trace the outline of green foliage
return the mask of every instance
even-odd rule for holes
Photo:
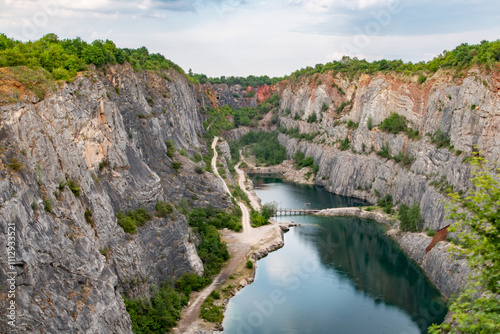
[[[346,136],[344,140],[340,142],[340,144],[339,148],[341,151],[345,151],[349,149],[350,147],[350,141],[348,137]]]
[[[308,133],[300,133],[298,129],[296,128],[292,128],[288,130],[286,130],[283,128],[281,128],[280,131],[285,134],[290,136],[291,138],[295,138],[299,140],[299,141],[303,139],[310,142],[314,140],[314,138],[318,136],[319,134],[318,132]]]
[[[88,224],[93,225],[93,219],[92,217],[93,215],[91,210],[87,208],[85,211],[84,215],[85,219]]]
[[[336,108],[335,112],[338,114],[342,113],[342,112],[345,108],[346,107],[351,104],[351,100],[343,102],[339,105],[340,106]]]
[[[401,204],[399,210],[398,219],[401,221],[400,228],[403,231],[418,232],[422,231],[422,217],[420,211],[420,203],[414,202],[411,208],[404,204]]]
[[[252,211],[250,215],[250,219],[252,227],[257,227],[269,224],[269,222],[260,212],[253,210]]]
[[[151,215],[143,208],[139,208],[136,210],[130,210],[125,214],[124,212],[120,211],[116,213],[117,221],[118,223],[123,229],[126,233],[135,234],[137,231],[137,227],[143,226],[146,222],[152,219]]]
[[[265,219],[269,219],[275,215],[277,210],[277,203],[275,202],[271,202],[264,204],[261,209],[261,214]]]
[[[310,123],[314,123],[318,122],[318,118],[316,113],[314,112],[308,117],[307,122]]]
[[[223,319],[223,308],[222,306],[218,306],[214,304],[214,299],[211,295],[205,299],[201,307],[200,314],[200,315],[204,320],[215,323],[221,323]]]
[[[323,103],[322,108],[322,112],[324,112],[329,109],[329,106],[325,103]]]
[[[410,62],[406,63],[401,60],[387,60],[385,59],[369,62],[364,59],[352,58],[345,56],[340,61],[335,61],[325,64],[318,64],[314,67],[309,66],[294,72],[289,76],[284,78],[296,79],[302,76],[311,75],[331,71],[335,74],[340,72],[350,77],[364,73],[371,74],[378,72],[391,71],[399,72],[416,73],[420,71],[435,72],[440,68],[445,69],[453,69],[460,70],[476,64],[483,65],[487,68],[493,68],[500,60],[500,40],[490,42],[483,40],[480,44],[472,45],[465,43],[458,46],[453,50],[449,51],[444,51],[442,54],[427,62],[422,62],[414,63]]]
[[[301,151],[297,150],[293,158],[295,162],[295,167],[296,169],[300,169],[304,167],[313,167],[314,163],[314,158],[309,156],[305,157],[303,153]]]
[[[178,172],[181,166],[181,162],[177,161],[173,161],[175,162],[172,162],[172,168]]]
[[[392,112],[389,117],[383,120],[379,127],[381,130],[395,134],[406,131],[407,129],[407,122],[406,117],[398,114],[394,112]]]
[[[286,148],[281,145],[277,138],[279,132],[273,131],[274,132],[257,131],[259,132],[251,131],[243,136],[238,142],[234,142],[230,144],[231,154],[236,153],[239,158],[239,149],[244,146],[251,145],[251,152],[256,158],[258,163],[269,165],[273,165],[280,164],[287,156]]]
[[[13,171],[18,171],[24,167],[24,165],[15,158],[11,158],[9,163],[8,164],[9,169],[11,169]]]
[[[388,141],[383,147],[382,145],[381,149],[375,153],[379,156],[389,159],[393,158],[392,157],[390,154],[389,150],[390,150]]]
[[[181,298],[176,290],[171,285],[164,285],[159,290],[153,286],[152,289],[152,297],[149,299],[137,299],[135,300],[124,298],[125,305],[132,321],[132,329],[135,334],[149,334],[154,333],[163,334],[173,328],[177,323],[180,318],[180,314],[182,306]]]
[[[423,75],[420,75],[417,80],[419,84],[423,84],[427,79],[427,76]]]
[[[173,154],[177,151],[176,150],[175,146],[172,140],[165,140],[165,142],[167,149],[167,155],[169,158],[173,158]]]
[[[347,128],[350,129],[357,129],[359,125],[360,124],[352,121],[353,120],[348,120],[347,124]]]
[[[373,118],[370,116],[367,121],[367,126],[368,130],[372,130],[373,126]]]
[[[162,201],[158,201],[155,207],[156,211],[156,215],[159,217],[166,217],[171,214],[173,213],[174,209],[171,203],[169,203]]]
[[[56,34],[48,34],[36,41],[22,42],[7,38],[4,34],[0,34],[0,67],[27,66],[34,69],[41,68],[49,72],[54,80],[69,80],[76,76],[77,72],[86,70],[86,65],[93,64],[99,67],[118,63],[122,64],[128,60],[135,70],[149,70],[158,71],[172,68],[180,73],[185,74],[181,68],[160,54],[150,54],[144,46],[138,49],[120,49],[110,40],[96,40],[89,44],[80,38],[60,40]]]
[[[394,160],[398,163],[402,165],[407,167],[413,163],[415,159],[414,158],[413,156],[405,154],[401,151],[395,157],[394,155]]]
[[[392,195],[388,194],[386,194],[383,198],[379,198],[377,202],[378,206],[379,206],[388,214],[392,213],[393,211],[393,205],[394,207]]]
[[[240,199],[249,205],[250,205],[250,201],[247,194],[243,191],[239,185],[236,185],[233,191],[232,190],[232,195],[237,198],[239,197]]]
[[[447,133],[439,128],[438,128],[432,136],[431,139],[431,143],[435,144],[438,149],[442,147],[449,148],[450,144],[450,139]]]
[[[466,257],[474,273],[470,277],[468,286],[450,305],[452,320],[457,323],[456,327],[451,329],[451,333],[500,333],[500,301],[498,297],[500,290],[500,245],[498,241],[500,237],[500,169],[496,166],[487,168],[488,162],[482,158],[476,157],[472,163],[474,169],[472,182],[475,186],[465,198],[457,193],[451,194],[451,204],[447,208],[448,214],[447,218],[455,221],[449,231],[457,231],[463,247],[452,246],[455,253]],[[434,324],[430,329],[430,333],[438,333],[449,332],[449,325],[443,324],[438,326]]]
[[[52,207],[51,205],[52,203],[50,199],[44,199],[43,202],[44,206],[44,210],[47,212],[51,212],[52,211]]]
[[[246,268],[249,269],[253,269],[254,266],[252,261],[251,260],[247,260],[246,264]]]
[[[200,208],[194,209],[190,212],[188,219],[189,224],[197,234],[199,238],[199,242],[197,246],[197,252],[204,265],[206,276],[210,277],[217,274],[222,267],[223,263],[229,259],[229,253],[225,243],[221,241],[219,232],[216,229],[227,228],[237,231],[241,230],[241,223],[237,217],[227,213],[223,210],[211,208]]]
[[[216,78],[210,78],[203,74],[194,74],[193,76],[197,78],[201,84],[208,82],[215,84],[219,84],[224,83],[230,86],[238,84],[244,87],[250,86],[255,88],[259,86],[272,85],[282,80],[281,78],[271,78],[266,75],[257,77],[252,75],[245,77],[236,77],[232,76],[228,77],[223,76]]]
[[[68,179],[67,182],[67,184],[70,189],[76,197],[79,197],[80,195],[81,189],[77,181],[73,179]]]

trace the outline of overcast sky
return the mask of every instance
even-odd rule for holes
[[[0,31],[19,40],[35,40],[48,33],[55,33],[61,38],[73,38],[78,36],[90,42],[96,39],[111,39],[120,47],[134,48],[144,46],[151,52],[159,52],[185,69],[211,76],[230,75],[257,75],[282,76],[304,67],[339,59],[344,55],[373,60],[384,58],[411,61],[427,60],[464,42],[474,44],[484,40],[500,39],[500,2],[496,0],[477,1],[471,0],[271,0],[264,1],[240,0],[145,0],[141,1],[123,0],[0,0]]]

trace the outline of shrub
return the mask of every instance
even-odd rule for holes
[[[246,268],[251,269],[253,269],[253,265],[254,266],[252,261],[251,260],[247,260],[246,264]]]
[[[77,198],[78,196],[79,198],[81,189],[80,187],[76,180],[72,179],[68,179],[67,182],[67,184],[70,189]]]
[[[159,291],[156,287],[152,286],[152,297],[149,299],[137,299],[135,300],[124,298],[124,302],[132,322],[132,331],[137,334],[146,334],[155,333],[162,334],[170,331],[177,323],[180,318],[180,314],[183,304],[179,295],[172,286],[164,285]]]
[[[24,165],[16,159],[14,158],[12,158],[8,164],[8,166],[11,170],[15,171],[19,171]]]
[[[84,215],[85,219],[88,224],[93,225],[94,222],[93,221],[92,215],[93,217],[93,215],[91,210],[87,208],[85,211]]]
[[[392,133],[392,134],[396,134],[407,130],[407,122],[406,117],[398,114],[394,112],[392,112],[389,117],[383,120],[379,127],[381,130]]]
[[[407,134],[410,139],[417,138],[419,137],[419,131],[416,129],[408,128],[407,130]]]
[[[175,151],[176,151],[175,146],[172,140],[166,140],[165,142],[167,149],[167,156],[170,158],[172,158]]]
[[[199,174],[203,174],[204,170],[204,168],[202,166],[198,165],[196,165],[195,170],[196,173]]]
[[[388,214],[392,213],[393,211],[392,209],[394,205],[392,195],[388,194],[387,194],[382,198],[378,199],[377,204]]]
[[[99,163],[99,171],[101,171],[106,167],[109,165],[109,160],[107,159],[105,159]]]
[[[178,161],[174,161],[172,164],[172,168],[176,170],[176,171],[180,171],[179,170],[181,166],[181,163]]]
[[[52,208],[51,204],[51,200],[49,199],[44,199],[43,203],[44,205],[44,210],[47,212],[51,212]]]
[[[389,144],[387,141],[385,145],[381,147],[381,150],[377,151],[377,153],[376,154],[381,157],[388,158],[386,159],[390,159],[393,157],[390,155],[389,148]]]
[[[303,153],[300,151],[296,151],[296,152],[293,159],[295,160],[295,167],[296,169],[300,169],[304,167],[312,167],[314,164],[314,158],[309,156],[307,157],[305,157]]]
[[[395,156],[394,157],[395,161],[403,166],[407,166],[411,165],[414,161],[414,157],[413,157],[410,155],[405,154],[401,151]]]
[[[328,106],[326,103],[323,103],[322,107],[322,111],[325,112],[327,110],[328,110],[329,107]]]
[[[307,122],[310,123],[314,123],[318,121],[318,120],[317,116],[315,112],[314,112],[308,117]]]
[[[143,226],[147,221],[151,220],[151,217],[147,211],[143,208],[139,208],[136,210],[129,210],[127,214],[120,211],[116,213],[118,223],[123,229],[127,233],[135,234],[137,227]]]
[[[156,211],[156,215],[159,217],[166,217],[171,214],[173,213],[174,209],[171,203],[169,203],[162,201],[158,201],[155,207]]]
[[[428,230],[427,233],[428,236],[433,237],[436,233],[436,231],[432,230]]]
[[[200,314],[200,315],[204,320],[215,323],[221,323],[223,319],[223,308],[222,306],[218,306],[214,304],[214,299],[210,296],[205,299],[201,307]]]
[[[344,137],[346,138],[342,141],[341,141],[339,149],[342,151],[345,151],[349,149],[350,147],[350,141],[348,137]]]
[[[336,108],[335,112],[338,114],[340,114],[345,108],[347,106],[352,102],[350,101],[345,101],[347,102],[343,102],[339,105],[340,106]]]
[[[440,129],[442,128],[438,128],[431,138],[431,143],[434,143],[438,149],[442,147],[449,147],[450,145],[450,139],[447,133],[442,130]]]
[[[222,210],[210,208],[201,208],[192,210],[188,218],[189,224],[197,234],[199,242],[197,246],[197,252],[204,265],[205,271],[205,276],[209,277],[219,273],[225,261],[229,260],[229,253],[226,244],[221,239],[217,228],[222,228],[227,227],[234,230],[241,230],[241,223],[237,217],[229,214]]]
[[[401,204],[399,211],[398,218],[401,222],[400,227],[401,231],[420,232],[422,229],[422,217],[420,211],[420,207],[418,202],[414,202],[411,208],[404,204]]]
[[[359,125],[359,123],[354,122],[351,120],[350,119],[347,123],[347,128],[352,129],[357,129]]]
[[[252,210],[250,217],[252,227],[257,227],[269,224],[269,220],[264,217],[258,211]]]
[[[427,76],[423,75],[420,75],[417,80],[419,84],[420,84],[424,83],[427,79]]]

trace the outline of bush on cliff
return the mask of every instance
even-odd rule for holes
[[[431,326],[429,332],[434,334],[439,333],[500,333],[500,242],[500,169],[495,166],[489,169],[486,159],[475,157],[472,163],[475,167],[472,181],[475,187],[465,196],[455,193],[451,193],[451,205],[447,207],[448,214],[447,218],[454,221],[449,231],[459,232],[462,247],[452,246],[455,253],[466,257],[470,266],[473,270],[468,284],[462,291],[458,298],[452,302],[449,309],[454,323],[453,327],[447,323]]]
[[[381,130],[395,134],[406,131],[407,129],[407,122],[406,117],[398,114],[394,112],[392,112],[389,117],[383,120],[379,127]]]
[[[418,202],[414,202],[411,208],[404,204],[401,204],[399,210],[398,219],[401,221],[400,228],[403,231],[418,232],[422,231],[422,217],[420,211],[420,205]]]

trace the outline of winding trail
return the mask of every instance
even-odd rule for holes
[[[250,212],[248,208],[244,203],[237,201],[242,213],[242,232],[223,231],[223,235],[228,241],[228,248],[231,254],[231,257],[228,263],[214,279],[210,285],[201,291],[192,294],[190,303],[182,312],[181,319],[174,333],[196,333],[208,324],[198,319],[203,301],[216,289],[245,261],[247,256],[254,247],[265,244],[271,240],[280,236],[277,225],[268,225],[257,228],[252,228],[250,222]],[[212,169],[214,173],[222,182],[225,192],[232,196],[228,187],[224,180],[219,174],[217,170],[217,162],[218,154],[216,148],[219,137],[214,137],[211,147],[214,153],[211,163]],[[251,203],[254,208],[260,208],[257,196],[247,191],[245,184],[245,173],[237,167],[234,167],[238,174],[238,182],[240,186],[251,199]]]
[[[244,155],[243,157],[242,152],[240,149],[240,155],[241,159],[239,163],[235,166],[235,170],[237,173],[239,177],[238,179],[238,183],[240,187],[247,195],[249,197],[250,203],[254,210],[255,210],[259,211],[262,207],[262,206],[258,197],[252,191],[252,193],[247,190],[246,183],[246,176],[244,172],[240,169],[239,168],[242,162],[245,162]]]

